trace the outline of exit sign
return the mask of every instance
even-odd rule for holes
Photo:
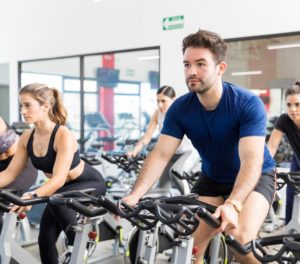
[[[184,27],[184,16],[172,16],[174,17],[169,17],[163,18],[162,22],[163,30],[169,30],[180,29]]]

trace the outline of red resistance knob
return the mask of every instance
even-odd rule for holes
[[[22,212],[23,213],[19,213],[18,216],[18,218],[21,220],[25,218],[26,216],[26,214]]]
[[[93,240],[95,240],[97,236],[97,232],[93,231],[91,231],[88,233],[88,237]]]
[[[192,250],[192,254],[194,255],[197,254],[197,253],[199,249],[197,246],[194,246]]]

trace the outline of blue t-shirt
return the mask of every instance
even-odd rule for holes
[[[216,181],[224,183],[234,183],[240,167],[240,161],[238,153],[238,144],[240,138],[250,136],[265,136],[266,128],[266,114],[264,106],[260,98],[255,95],[250,91],[227,82],[223,82],[223,90],[221,99],[216,109],[212,111],[205,110],[198,98],[196,93],[190,92],[180,97],[172,104],[167,113],[161,133],[181,139],[182,139],[185,133],[199,153],[202,159],[202,173]],[[264,172],[270,171],[275,167],[275,163],[265,145],[264,156],[264,162],[262,170]]]

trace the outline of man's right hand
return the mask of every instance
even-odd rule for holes
[[[213,215],[217,218],[221,218],[222,222],[220,228],[218,229],[222,232],[232,229],[237,227],[238,223],[238,213],[231,203],[224,203],[218,207]]]
[[[125,196],[122,200],[123,201],[129,205],[130,206],[134,206],[139,202],[140,198],[140,197],[132,193],[128,194],[130,195]]]
[[[122,198],[122,202],[123,201],[130,206],[134,207],[139,201],[140,198],[139,198],[135,195],[131,193],[130,194]],[[114,215],[115,220],[120,221],[120,216],[116,215]]]

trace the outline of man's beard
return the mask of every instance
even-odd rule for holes
[[[203,81],[199,80],[201,86],[200,87],[196,87],[198,86],[191,84],[193,85],[189,85],[189,79],[185,81],[187,82],[186,83],[188,88],[190,92],[194,92],[201,95],[206,93],[210,88],[211,87],[206,86]]]

